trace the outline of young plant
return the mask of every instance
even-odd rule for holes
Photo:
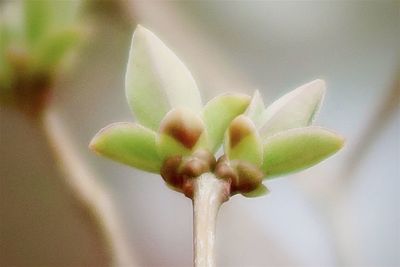
[[[116,266],[131,265],[131,260],[122,241],[121,234],[117,225],[110,200],[90,169],[77,152],[66,131],[63,123],[56,109],[49,108],[50,98],[58,76],[69,61],[69,57],[79,46],[83,40],[82,32],[84,25],[79,23],[80,1],[28,0],[0,2],[0,104],[10,106],[27,115],[33,125],[41,130],[52,153],[51,155],[58,168],[69,196],[74,202],[87,216],[81,217],[91,225],[93,232],[100,242],[99,247],[109,263]]]
[[[55,80],[60,70],[68,61],[68,57],[79,45],[82,38],[81,34],[82,26],[76,22],[80,1],[61,1],[43,0],[37,1],[26,0],[22,1],[14,1],[2,3],[0,7],[2,12],[0,20],[0,100],[1,104],[7,104],[13,106],[35,118],[40,116],[49,103],[49,96],[51,95]]]
[[[165,46],[153,33],[139,25],[134,33],[127,68],[125,86],[127,99],[133,113],[136,117],[137,123],[123,122],[111,124],[100,131],[90,143],[90,148],[101,155],[145,171],[160,174],[170,188],[184,194],[193,200],[194,214],[194,266],[215,266],[214,254],[215,222],[219,206],[233,195],[239,193],[247,197],[253,197],[265,194],[269,190],[261,183],[265,179],[310,167],[336,152],[343,146],[343,138],[329,130],[319,127],[310,126],[321,104],[325,89],[324,81],[317,80],[302,86],[279,99],[266,109],[257,91],[252,98],[246,95],[230,93],[217,96],[203,106],[197,86],[189,71],[170,49]],[[224,155],[216,159],[214,155],[223,143]]]

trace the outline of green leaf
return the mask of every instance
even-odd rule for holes
[[[264,152],[262,169],[267,176],[267,179],[271,177],[301,170],[312,166],[323,160],[336,152],[344,146],[344,138],[324,128],[311,126],[312,127],[299,128],[288,130],[270,137],[266,139],[263,148]]]
[[[250,103],[245,112],[245,115],[249,117],[253,122],[258,130],[259,129],[263,126],[262,116],[264,112],[265,108],[264,103],[260,94],[258,90],[256,90],[252,98]]]
[[[158,129],[160,123],[165,114],[172,108],[179,107],[185,107],[197,113],[201,111],[202,104],[199,91],[195,82],[190,72],[171,50],[162,43],[162,41],[151,32],[138,24],[133,36],[127,69],[126,76],[125,87],[127,99],[132,111],[140,123],[154,130]]]
[[[175,108],[166,114],[165,118],[162,121],[160,126],[158,142],[159,153],[162,159],[172,156],[180,155],[184,156],[190,154],[199,148],[207,148],[207,136],[205,130],[204,124],[200,117],[189,109],[183,108]]]
[[[169,157],[179,155],[183,156],[187,156],[191,154],[192,150],[187,148],[184,146],[178,141],[172,137],[166,134],[160,133],[158,137],[158,152],[161,158],[164,160]]]
[[[24,7],[25,27],[25,35],[27,40],[31,47],[35,46],[37,42],[41,41],[47,34],[51,32],[55,33],[74,24],[81,1],[77,0],[65,1],[43,0],[23,0]]]
[[[157,173],[159,173],[162,162],[158,155],[156,144],[156,133],[140,125],[131,123],[114,123],[101,130],[91,141],[89,147],[96,152],[101,155],[142,170]]]
[[[244,196],[248,198],[253,198],[263,196],[269,193],[270,192],[266,186],[262,184],[260,184],[256,189],[250,192],[246,193],[240,193]]]
[[[80,32],[76,29],[72,28],[50,34],[43,39],[39,43],[35,48],[35,52],[33,53],[34,63],[33,70],[40,71],[55,71],[67,54],[76,47],[79,42],[80,38]]]
[[[325,91],[325,82],[322,80],[315,80],[296,89],[280,98],[267,108],[263,115],[263,126],[260,132],[263,137],[272,135],[288,129],[309,126],[312,122],[322,102]]]
[[[242,160],[253,164],[256,166],[260,166],[262,163],[263,152],[262,149],[262,142],[254,125],[252,121],[248,117],[244,115],[240,115],[233,120],[229,126],[225,136],[224,149],[226,154],[230,160]]]
[[[203,110],[203,118],[206,125],[209,141],[210,148],[212,152],[215,152],[220,146],[223,140],[225,132],[231,121],[237,116],[243,113],[246,109],[250,101],[250,97],[246,95],[242,94],[233,94],[229,93],[229,94],[220,95],[210,100],[206,105]]]
[[[32,45],[36,42],[45,34],[48,29],[50,25],[51,19],[51,1],[45,0],[31,1],[33,0],[24,0],[23,3],[24,3],[25,25],[25,33],[28,43]]]

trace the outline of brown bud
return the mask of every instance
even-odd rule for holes
[[[188,160],[183,162],[182,166],[180,169],[180,174],[187,177],[197,177],[206,172],[210,170],[209,167],[206,162],[197,158],[192,157],[192,158]]]
[[[194,188],[193,187],[193,179],[186,179],[183,184],[182,188],[182,192],[186,195],[185,196],[192,199],[193,195]]]
[[[163,120],[160,127],[160,132],[168,135],[172,137],[179,142],[184,146],[189,149],[191,149],[195,146],[204,130],[204,126],[202,120],[195,115],[197,114],[191,114],[190,110],[178,109],[174,109],[168,113]]]
[[[254,131],[254,127],[250,123],[249,125],[249,120],[246,116],[242,115],[234,119],[231,123],[228,131],[230,143],[230,147],[233,148],[243,140],[246,136],[250,134]]]
[[[32,72],[29,68],[29,64],[31,59],[28,53],[24,50],[11,48],[6,51],[7,60],[8,60],[13,71],[13,81],[10,88],[3,90],[3,84],[0,84],[0,101],[14,106],[29,116],[36,117],[40,116],[50,103],[51,99],[54,79],[54,75],[50,72]]]
[[[264,173],[256,166],[252,164],[246,162],[242,162],[240,161],[236,164],[236,168],[239,178],[239,182],[236,189],[242,193],[246,193],[252,191],[258,187],[262,182],[262,178],[264,177]]]
[[[215,171],[215,175],[220,178],[223,179],[230,180],[232,184],[232,185],[236,184],[238,180],[238,176],[235,171],[232,167],[225,163],[220,163],[216,165]]]
[[[203,161],[208,165],[210,170],[214,170],[216,164],[216,160],[213,154],[207,150],[203,149],[202,149],[194,152],[192,156],[199,159]]]
[[[183,177],[179,173],[179,169],[182,163],[182,157],[180,156],[174,156],[165,160],[161,168],[160,173],[165,182],[175,187],[181,187],[183,182]]]
[[[227,156],[225,155],[223,155],[219,157],[217,161],[217,165],[220,164],[224,163],[227,164],[229,162]]]

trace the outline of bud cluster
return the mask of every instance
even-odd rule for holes
[[[250,163],[243,161],[237,160],[229,161],[225,155],[218,159],[214,173],[219,178],[229,180],[231,184],[231,188],[230,191],[231,195],[239,193],[247,193],[252,191],[256,189],[262,182],[262,178],[265,176],[261,170],[256,166]]]
[[[195,178],[206,172],[211,172],[215,173],[216,177],[228,181],[230,185],[230,194],[233,195],[239,193],[247,193],[253,191],[262,183],[263,173],[259,168],[247,162],[235,160],[230,162],[225,155],[216,160],[212,153],[211,153],[206,150],[199,150],[188,156],[172,156],[165,160],[161,168],[161,175],[167,184],[177,191],[184,193],[187,197],[191,198],[193,193],[192,182]]]
[[[163,178],[167,184],[177,191],[182,192],[187,196],[191,198],[193,189],[192,191],[191,179],[195,178],[206,172],[211,172],[214,170],[216,163],[215,157],[211,153],[206,150],[199,150],[188,156],[184,156],[178,155],[167,158],[164,162],[161,168],[160,173]]]

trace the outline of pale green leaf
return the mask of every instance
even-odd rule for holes
[[[250,118],[253,122],[258,130],[259,129],[263,126],[262,116],[264,112],[265,108],[264,103],[260,94],[258,90],[256,90],[251,100],[251,101],[244,114]]]
[[[246,109],[250,101],[250,97],[246,95],[242,94],[232,94],[231,93],[217,96],[209,101],[204,108],[203,113],[203,117],[206,127],[209,139],[209,146],[212,152],[215,152],[220,146],[223,140],[225,132],[231,121],[237,116],[243,113]]]
[[[156,144],[156,133],[140,125],[131,123],[116,123],[108,126],[101,130],[92,140],[90,144],[90,148],[101,155],[142,170],[157,173],[159,172],[162,162],[158,155]]]
[[[62,1],[46,0],[23,0],[24,7],[25,29],[25,34],[27,41],[33,47],[49,33],[51,32],[55,33],[74,24],[81,1],[79,0]]]
[[[36,42],[46,33],[49,28],[51,24],[51,1],[47,0],[39,0],[35,1],[29,0],[24,0],[23,3],[24,3],[25,33],[28,43],[32,45]]]
[[[196,114],[190,110],[185,108],[175,108],[167,113],[160,126],[159,135],[157,143],[158,143],[159,154],[162,159],[177,155],[189,155],[197,149],[207,147],[207,136],[205,130],[204,124],[199,115]]]
[[[268,194],[269,192],[268,188],[265,185],[261,184],[256,188],[256,189],[250,192],[246,193],[240,193],[244,196],[248,198],[253,198],[263,196]]]
[[[325,91],[325,82],[322,80],[315,80],[296,89],[280,98],[267,108],[263,115],[263,125],[260,132],[263,137],[272,135],[288,129],[309,126],[312,122],[322,102]]]
[[[260,166],[262,163],[263,152],[262,149],[262,142],[259,136],[256,128],[253,123],[248,117],[244,115],[240,115],[233,120],[229,126],[226,132],[224,146],[225,153],[230,160],[240,160],[254,164],[256,166]]]
[[[313,166],[336,152],[344,145],[344,138],[326,129],[319,127],[310,126],[310,127],[292,129],[277,134],[266,139],[263,148],[264,152],[262,169],[269,179],[272,176],[280,175],[297,171]]]
[[[199,91],[195,82],[190,72],[171,50],[157,37],[151,32],[145,28],[139,25],[136,29],[133,36],[126,75],[125,86],[127,99],[132,111],[140,123],[154,130],[158,129],[160,123],[165,114],[174,107],[185,107],[197,113],[201,111],[202,104]]]

